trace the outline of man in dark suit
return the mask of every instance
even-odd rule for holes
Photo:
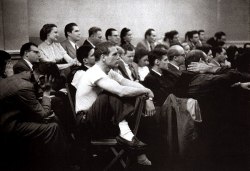
[[[39,62],[40,53],[39,52],[37,45],[33,43],[29,42],[30,43],[26,43],[21,47],[20,52],[20,56],[23,58],[20,60],[13,66],[14,74],[17,74],[24,71],[33,71],[33,64]]]
[[[135,49],[133,45],[129,44],[127,44],[123,46],[124,53],[125,54],[121,55],[121,58],[118,64],[119,64],[118,67],[119,72],[126,78],[133,81],[138,81],[139,79],[139,74],[137,68],[136,70],[136,65],[133,61],[135,53]]]
[[[156,44],[156,33],[154,29],[148,29],[145,33],[145,39],[138,43],[136,47],[136,49],[144,49],[149,51],[153,50],[156,45],[155,42]]]
[[[214,37],[211,37],[211,38],[207,40],[207,44],[211,45],[214,49],[214,47],[220,47],[218,46],[222,47],[225,43],[226,39],[226,35],[225,33],[221,31],[222,32],[219,32],[215,33]]]
[[[113,28],[108,28],[110,29],[107,29],[105,33],[105,37],[107,41],[112,43],[116,45],[120,44],[119,43],[119,34],[117,30]]]
[[[97,27],[92,27],[88,30],[89,36],[84,42],[83,45],[92,46],[94,49],[96,45],[97,44],[99,43],[102,42],[102,32],[101,28]]]
[[[74,59],[75,57],[76,59],[76,50],[78,49],[77,42],[78,41],[80,40],[81,33],[79,27],[78,28],[77,24],[73,23],[70,23],[66,25],[65,28],[64,33],[65,31],[65,36],[67,39],[62,42],[61,43],[62,46],[70,57]]]
[[[23,148],[26,154],[28,153],[28,160],[32,160],[35,167],[36,163],[38,168],[52,164],[57,161],[56,156],[62,159],[65,145],[61,129],[57,123],[53,121],[53,113],[51,110],[51,102],[50,95],[52,80],[52,72],[49,67],[40,66],[32,71],[34,72],[26,71],[7,78],[0,81],[0,88],[5,91],[0,91],[0,125],[1,139],[8,154],[10,149],[15,151],[16,146]],[[37,98],[38,90],[42,90],[42,98],[40,103]],[[16,151],[15,155],[20,154]]]
[[[149,63],[152,68],[151,67],[150,73],[146,76],[144,82],[143,80],[143,85],[151,90],[154,94],[154,102],[155,106],[162,106],[167,97],[170,93],[169,91],[170,85],[171,84],[166,84],[168,83],[164,81],[163,72],[168,69],[168,63],[169,63],[167,55],[167,51],[159,49],[154,49],[156,50],[151,51],[148,56],[149,58]]]

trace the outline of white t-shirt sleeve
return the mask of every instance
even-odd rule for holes
[[[95,66],[94,65],[91,69],[90,67],[91,71],[89,75],[88,74],[90,82],[92,85],[96,85],[96,82],[102,78],[108,77],[99,67]]]

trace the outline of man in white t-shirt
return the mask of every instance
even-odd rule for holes
[[[136,138],[130,129],[126,120],[134,111],[134,105],[136,97],[146,94],[150,97],[146,100],[145,116],[152,116],[156,112],[152,100],[154,96],[151,90],[136,82],[131,81],[125,78],[113,71],[113,68],[117,67],[119,59],[116,46],[110,42],[105,42],[100,44],[96,47],[94,55],[95,55],[96,64],[85,72],[79,81],[76,94],[76,108],[77,116],[79,123],[84,122],[84,115],[87,115],[87,122],[92,126],[90,127],[98,130],[107,128],[108,124],[118,125],[121,134],[117,138],[118,142],[133,149],[143,148],[145,144]]]

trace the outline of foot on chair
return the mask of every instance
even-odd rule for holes
[[[142,142],[136,137],[134,136],[132,139],[132,141],[129,141],[125,139],[120,136],[117,136],[116,139],[118,143],[118,144],[128,147],[130,149],[135,150],[140,149],[144,149],[146,146],[146,144]]]

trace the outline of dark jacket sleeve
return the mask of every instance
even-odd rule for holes
[[[33,116],[31,116],[32,118],[40,120],[50,115],[51,109],[51,99],[48,97],[43,97],[41,103],[37,100],[37,98],[35,94],[35,91],[33,87],[32,87],[24,89],[18,91],[18,99],[21,103],[21,104],[25,111],[27,111],[27,114],[31,114]]]

